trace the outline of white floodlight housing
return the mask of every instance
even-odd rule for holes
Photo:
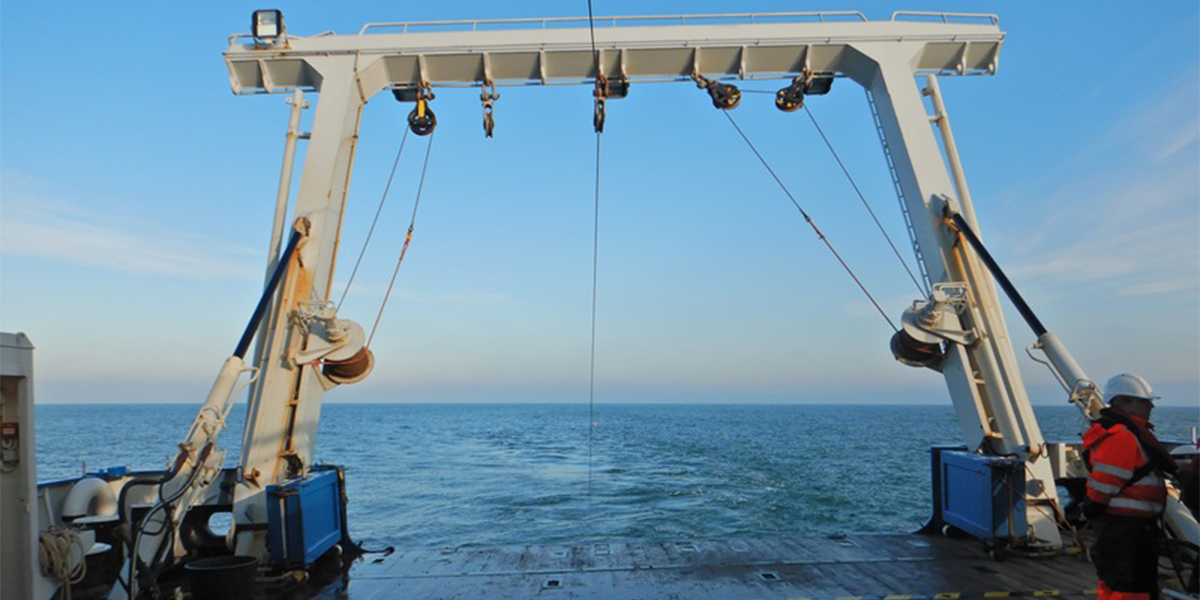
[[[254,12],[252,16],[252,33],[253,37],[261,39],[272,39],[278,37],[283,34],[285,29],[282,14],[280,10],[271,9],[269,10],[259,10]]]

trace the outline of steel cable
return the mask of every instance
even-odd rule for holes
[[[592,283],[589,389],[588,444],[588,497],[591,498],[593,485],[593,439],[596,426],[595,417],[595,401],[596,324],[598,275],[598,242],[599,230],[601,147],[601,127],[595,129],[595,141],[594,209]],[[588,0],[589,31],[597,83],[601,78],[599,55],[595,41],[593,8],[591,0]]]
[[[884,228],[853,177],[828,138],[816,120],[814,115],[807,105],[803,106],[813,125],[844,174],[865,208],[909,277],[922,295],[926,292],[921,284],[889,235]],[[776,92],[765,90],[741,90],[745,93],[777,94]]]
[[[887,323],[894,331],[898,331],[897,327],[854,272],[815,223],[811,217],[803,208],[756,147],[735,121],[728,110],[723,110],[722,112],[737,132],[773,178],[801,215],[822,241]]]
[[[381,197],[378,207],[362,248],[350,275],[342,295],[337,304],[339,310],[350,289],[352,283],[357,273],[374,232],[394,178],[410,130],[406,127],[388,179]]]
[[[818,123],[807,104],[804,109],[810,120],[844,174],[865,208],[897,258],[920,293],[924,294],[924,289],[884,228],[859,187],[842,160]]]
[[[398,273],[411,241],[422,194],[433,143],[434,135],[430,134],[416,196],[409,226],[392,276],[366,344],[363,348],[369,348],[375,334],[397,278]]]

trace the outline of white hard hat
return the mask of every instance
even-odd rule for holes
[[[1154,395],[1150,384],[1143,378],[1137,375],[1125,373],[1114,376],[1107,381],[1103,390],[1104,397],[1110,401],[1115,397],[1122,396],[1153,401],[1161,397]]]

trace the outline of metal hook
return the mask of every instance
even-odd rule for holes
[[[495,124],[494,113],[494,101],[498,100],[500,96],[495,90],[495,84],[490,80],[486,80],[481,89],[480,99],[482,104],[483,114],[483,127],[487,138],[493,137],[493,132]],[[490,86],[490,93],[487,91]]]

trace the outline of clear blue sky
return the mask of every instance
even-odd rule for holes
[[[45,402],[199,401],[241,332],[261,285],[287,116],[283,96],[234,97],[221,55],[228,34],[246,32],[253,3],[74,3],[51,11],[35,3],[6,2],[0,22],[0,329],[26,332],[37,346],[38,399]],[[1046,324],[1061,335],[1093,378],[1128,371],[1144,374],[1175,404],[1196,404],[1200,395],[1200,21],[1195,2],[1171,2],[1144,9],[1121,2],[1051,3],[906,2],[902,8],[998,12],[1007,36],[997,77],[943,79],[942,84],[984,235]],[[949,402],[938,374],[901,367],[888,352],[889,331],[721,117],[692,85],[639,85],[626,100],[611,102],[603,144],[596,401]],[[329,401],[586,401],[591,284],[593,140],[588,87],[501,89],[495,139],[483,139],[477,91],[446,90],[435,103],[440,122],[413,245],[374,344],[378,365],[369,382],[331,392]],[[803,114],[778,113],[767,94],[748,94],[735,116],[893,317],[914,298],[914,290]],[[282,3],[291,34],[354,33],[367,21],[583,16],[586,2],[447,2]],[[895,199],[861,88],[841,80],[831,94],[809,103],[892,236],[907,247]],[[409,109],[380,94],[367,106],[343,240],[339,293],[383,189]],[[371,326],[408,221],[425,141],[410,141],[380,227],[341,316]],[[823,9],[819,3],[595,2],[598,16]],[[1043,368],[1025,359],[1023,372],[1039,404],[1064,400]],[[871,18],[886,18],[897,5],[864,1],[858,7]],[[1034,337],[1015,316],[1009,319],[1014,339],[1026,346]],[[772,90],[772,82],[747,82],[745,90]]]

